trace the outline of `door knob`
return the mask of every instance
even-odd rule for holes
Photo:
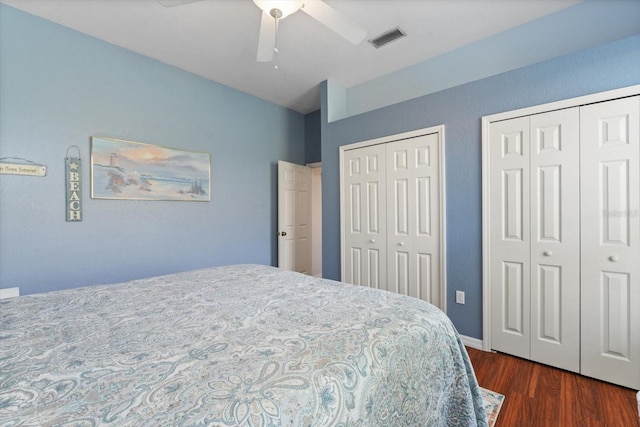
[[[400,241],[399,246],[405,246],[405,242],[401,242]]]
[[[369,242],[371,243],[375,243],[375,239],[370,239]]]
[[[552,251],[547,251],[549,250],[543,252],[544,257],[545,256],[551,256],[553,254]]]
[[[615,262],[619,261],[619,256],[615,255],[613,255],[609,257],[609,259],[611,262]]]
[[[283,236],[283,237],[287,235],[286,231],[282,231],[282,232],[277,233],[277,235],[282,236]]]

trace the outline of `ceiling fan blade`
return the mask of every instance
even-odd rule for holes
[[[173,7],[182,5],[195,2],[201,1],[203,0],[157,0],[159,4],[165,7]]]
[[[265,12],[263,12],[262,15],[260,31],[258,43],[257,58],[257,62],[270,62],[273,57],[275,45],[275,19]]]
[[[352,20],[336,10],[321,0],[308,0],[304,2],[304,6],[301,10],[305,12],[309,15],[341,36],[354,44],[358,44],[365,39],[367,34],[365,30]]]

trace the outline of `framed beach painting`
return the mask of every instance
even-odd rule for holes
[[[93,136],[91,140],[91,198],[95,199],[189,201],[210,201],[210,153],[180,150],[148,144]]]

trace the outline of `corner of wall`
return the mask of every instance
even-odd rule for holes
[[[327,122],[333,122],[348,117],[347,104],[347,93],[346,89],[334,82],[327,79]]]

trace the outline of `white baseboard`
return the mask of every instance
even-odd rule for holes
[[[0,299],[15,297],[19,296],[19,289],[18,287],[15,287],[11,288],[4,288],[0,289]]]
[[[483,341],[479,339],[462,335],[460,335],[460,337],[464,345],[470,347],[480,350],[483,350]]]

